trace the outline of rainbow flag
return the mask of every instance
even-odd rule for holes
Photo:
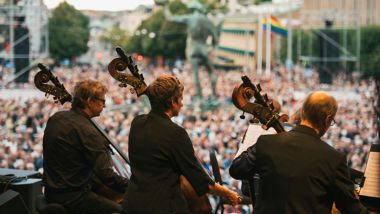
[[[287,29],[283,26],[282,26],[276,17],[272,16],[270,17],[271,31],[282,36],[287,36]],[[266,28],[266,19],[264,19],[262,20],[264,31]]]

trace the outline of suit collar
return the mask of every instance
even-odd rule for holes
[[[298,125],[291,130],[291,131],[300,132],[305,134],[310,135],[319,139],[320,139],[320,138],[316,131],[313,129],[309,127],[302,125]]]
[[[170,117],[164,112],[159,111],[155,110],[152,109],[149,114],[153,114],[163,118],[165,118],[170,120]]]
[[[74,107],[72,108],[71,109],[71,110],[82,116],[87,117],[85,118],[92,119],[83,111],[84,110],[78,107]]]

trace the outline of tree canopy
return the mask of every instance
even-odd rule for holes
[[[128,43],[130,39],[131,36],[124,30],[116,26],[111,29],[104,32],[102,34],[100,38],[101,41],[112,45],[113,47],[118,46],[123,47],[121,48],[125,49],[128,47]]]
[[[84,53],[88,50],[87,44],[89,40],[89,18],[79,11],[77,10],[71,5],[64,1],[58,5],[58,7],[53,10],[51,18],[49,20],[49,38],[50,52],[52,57],[56,60],[60,60],[67,59],[71,60],[75,57],[79,56]]]
[[[184,52],[186,43],[186,26],[179,24],[166,21],[162,10],[159,10],[149,18],[143,21],[136,31],[129,42],[127,50],[130,52],[133,52],[152,57],[159,55],[163,56],[167,58],[184,58],[185,54]],[[176,1],[170,2],[170,7],[173,13],[180,14],[184,14],[188,12],[186,5],[179,0],[174,0]]]
[[[368,27],[365,27],[361,29],[361,54],[360,58],[361,64],[361,69],[367,77],[368,76],[373,76],[379,83],[380,85],[380,27],[378,26],[372,26]]]

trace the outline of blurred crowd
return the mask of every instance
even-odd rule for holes
[[[322,90],[331,92],[338,99],[339,108],[335,119],[337,124],[331,128],[323,138],[330,145],[347,155],[347,159],[350,166],[364,172],[370,145],[378,140],[374,109],[375,87],[373,81],[363,80],[354,74],[348,75],[341,74],[334,77],[334,83],[330,85],[320,84],[318,75],[315,71],[296,66],[290,72],[284,66],[275,66],[270,75],[260,75],[248,74],[252,81],[256,83],[260,82],[261,88],[282,105],[282,112],[291,115],[300,107],[304,98],[312,90]],[[192,72],[187,64],[183,69],[173,68],[160,68],[148,66],[142,69],[146,83],[152,82],[154,78],[165,72],[175,73],[185,86],[182,112],[174,120],[185,128],[191,137],[197,155],[206,169],[212,173],[209,157],[209,149],[216,151],[223,180],[229,186],[239,189],[240,182],[229,177],[228,168],[235,155],[252,116],[246,114],[245,120],[240,118],[241,113],[232,103],[231,95],[234,87],[241,83],[241,76],[245,73],[237,71],[216,71],[218,77],[217,88],[218,95],[217,100],[218,106],[207,110],[202,105],[202,100],[196,99],[196,92]],[[60,110],[70,108],[70,104],[54,103],[52,97],[45,98],[43,92],[38,92],[41,96],[26,97],[22,95],[17,95],[10,97],[0,97],[1,110],[0,115],[0,168],[8,168],[34,170],[42,171],[42,142],[43,132],[49,116]],[[131,88],[119,88],[119,83],[110,76],[106,69],[95,69],[85,66],[80,66],[69,68],[54,68],[53,72],[65,86],[70,93],[75,83],[86,78],[96,79],[105,84],[109,90],[107,94],[106,107],[101,116],[96,119],[114,141],[128,154],[128,135],[131,122],[135,115],[148,112],[150,108],[148,100],[145,96],[138,97],[131,92]],[[200,78],[205,99],[211,95],[211,87],[206,70],[200,70]],[[34,76],[37,71],[32,71],[30,75],[30,83],[16,86],[25,90],[36,90],[33,81]],[[6,70],[2,68],[3,76],[7,76]]]

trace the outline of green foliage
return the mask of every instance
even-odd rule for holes
[[[186,41],[187,33],[186,31],[187,27],[183,24],[167,21],[164,16],[163,11],[159,10],[149,18],[143,21],[131,38],[129,43],[126,49],[128,52],[132,52],[152,57],[160,55],[166,58],[175,59],[179,58],[184,59],[185,57]],[[173,14],[180,15],[191,13],[191,12],[181,0],[169,1],[169,6],[170,10]],[[216,9],[224,11],[227,9],[222,7],[217,0],[199,0],[205,6],[206,12],[209,12]],[[150,33],[154,33],[154,38],[149,36]]]
[[[227,6],[226,5],[222,5],[221,6],[220,1],[216,0],[199,0],[199,1],[203,6],[204,4],[205,12],[206,13],[208,13],[217,10],[215,11],[227,12],[228,10]]]
[[[126,31],[117,27],[113,27],[111,30],[107,31],[106,31],[101,35],[100,40],[103,42],[111,44],[113,48],[114,47],[119,46],[125,49],[127,48],[130,37]]]
[[[372,76],[376,78],[376,79],[380,79],[380,26],[371,26],[369,27],[363,27],[360,29],[361,33],[360,47],[360,70],[367,76]],[[320,47],[319,42],[318,36],[312,31],[308,30],[307,31],[301,30],[294,30],[292,40],[292,50],[293,55],[292,57],[293,61],[298,59],[298,53],[297,49],[299,44],[301,48],[300,49],[301,55],[306,56],[312,56],[316,57],[319,56]],[[348,29],[345,36],[343,30],[337,30],[340,40],[340,44],[343,44],[346,36],[347,42],[347,51],[356,57],[357,51],[357,33],[356,29]],[[282,39],[281,46],[280,59],[284,62],[286,58],[287,46],[287,39]],[[355,70],[357,65],[353,63],[348,63],[348,70],[351,71]],[[341,57],[344,53],[340,53]],[[303,62],[307,64],[311,62]]]
[[[292,61],[298,61],[300,56],[315,57],[320,57],[320,39],[317,32],[322,29],[315,29],[313,30],[293,30],[292,43]],[[348,53],[346,57],[353,57],[357,55],[357,29],[347,29],[346,32],[335,29],[331,31],[339,33],[338,34],[340,46],[344,46],[344,42],[346,39],[346,49]],[[356,64],[350,60],[346,62],[342,61],[340,62],[331,62],[330,66],[338,69],[343,67],[347,68],[345,70],[352,71],[356,69]],[[280,58],[282,62],[285,62],[287,55],[287,38],[283,38],[281,41]],[[303,65],[309,65],[313,64],[316,65],[320,62],[315,62],[303,60]],[[344,53],[341,51],[339,51],[339,56],[344,58]]]
[[[185,58],[186,34],[186,27],[181,24],[174,23],[166,21],[162,10],[159,10],[149,18],[143,21],[134,34],[131,39],[128,45],[126,50],[130,52],[134,52],[146,56],[154,57],[160,55],[166,58]],[[185,14],[189,12],[185,4],[184,4],[179,0],[175,0],[169,5],[172,12],[176,14]],[[154,37],[152,37],[152,33],[154,33]]]
[[[160,38],[159,32],[163,21],[164,21],[164,16],[162,12],[163,11],[159,11],[146,20],[144,20],[138,28],[128,44],[127,49],[129,52],[133,52],[152,57],[161,54],[162,50],[162,42]]]
[[[66,2],[58,4],[58,7],[53,10],[51,18],[49,20],[49,34],[50,52],[52,57],[57,60],[68,59],[72,59],[84,53],[88,50],[87,44],[89,40],[89,19],[83,14],[72,6]]]
[[[244,5],[256,4],[260,4],[264,2],[272,2],[272,0],[238,0],[238,3]]]
[[[163,47],[162,45],[163,50],[167,51],[167,53],[163,55],[169,58],[185,58],[186,41],[187,33],[186,31],[187,27],[182,24],[171,22],[165,20],[162,25],[161,30],[160,28],[161,41],[163,41]],[[185,4],[178,0],[174,0],[170,5],[170,10],[175,14],[186,14],[190,12]]]
[[[380,80],[380,27],[378,26],[372,26],[368,27],[363,27],[361,30],[361,69],[366,75],[375,77],[378,80]]]
[[[299,59],[299,55],[298,57],[299,51],[301,56],[310,56],[315,57],[319,56],[319,43],[317,35],[310,30],[293,30],[292,37],[292,60],[295,61]],[[285,37],[281,39],[280,59],[284,63],[287,57],[287,38]],[[306,64],[310,64],[312,62],[302,62]]]

